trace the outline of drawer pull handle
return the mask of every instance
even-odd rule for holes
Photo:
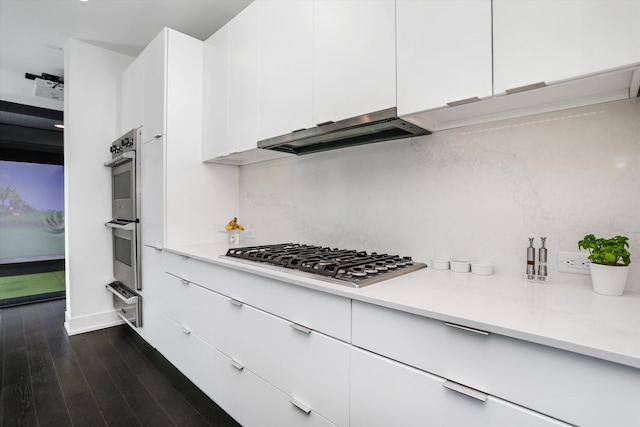
[[[312,332],[312,329],[310,329],[306,327],[295,323],[291,323],[290,326],[294,329],[304,333],[309,334]]]
[[[484,393],[480,391],[452,381],[447,380],[441,385],[450,390],[452,390],[465,395],[484,402],[487,400],[488,394]]]
[[[449,107],[453,107],[479,101],[481,100],[476,96],[477,97],[473,97],[459,100],[450,102],[446,102]]]
[[[244,304],[240,301],[234,299],[230,299],[229,302],[233,305],[238,307],[242,307]]]
[[[526,91],[536,89],[542,88],[547,86],[545,82],[544,81],[540,82],[539,82],[514,88],[509,89],[505,89],[507,94],[512,94]]]
[[[182,278],[181,277],[180,282],[184,285],[189,285],[190,283],[190,281],[186,279]]]
[[[234,360],[231,360],[231,364],[232,366],[240,371],[242,371],[244,368],[244,366],[238,362]]]
[[[296,129],[290,132],[293,133],[298,132],[306,130],[306,128],[299,128],[301,129]]]
[[[184,326],[181,328],[183,333],[187,335],[190,335],[191,334],[191,330],[185,326]]]
[[[476,329],[460,325],[445,322],[445,325],[451,327],[471,332],[478,334],[487,336],[490,334],[489,332]]]
[[[293,400],[290,400],[290,403],[300,410],[309,415],[312,409],[309,407],[300,402],[295,399],[291,399]]]
[[[330,121],[320,122],[322,123],[318,123],[315,125],[319,127],[328,125],[336,123],[334,121],[328,120]]]
[[[154,137],[154,139],[158,139],[162,137],[162,135],[160,134],[156,134],[158,135],[154,135],[153,139]]]

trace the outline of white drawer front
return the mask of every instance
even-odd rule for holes
[[[444,322],[364,303],[353,301],[353,344],[426,371],[571,423],[583,426],[625,425],[640,425],[640,411],[636,408],[640,398],[640,370],[553,348],[493,334],[484,335],[448,326]]]
[[[530,426],[568,426],[568,425],[488,395],[481,401],[443,387],[445,380],[416,369],[359,349],[353,349],[352,358],[351,427],[426,426],[455,427],[460,426],[495,427]]]
[[[336,426],[312,410],[306,408],[305,403],[296,400],[271,385],[237,362],[229,359],[225,365],[217,366],[216,372],[221,388],[216,400],[221,407],[245,427],[262,427],[266,426],[291,427],[329,427]]]
[[[239,271],[170,253],[166,260],[165,271],[179,277],[198,284],[219,293],[241,301],[277,316],[285,318],[346,342],[351,342],[351,300],[337,296],[266,278],[250,273]]]
[[[219,394],[220,381],[214,368],[216,360],[220,360],[221,354],[194,334],[188,327],[164,316],[162,325],[164,332],[158,343],[157,349],[178,369],[212,399]]]
[[[265,380],[286,393],[304,402],[315,411],[338,425],[348,425],[349,370],[349,345],[340,341],[264,312],[216,293],[191,285],[188,291],[193,295],[189,300],[191,311],[187,315],[187,322],[192,325],[195,333],[223,353],[245,366]]]

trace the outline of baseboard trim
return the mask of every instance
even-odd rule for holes
[[[98,330],[119,325],[124,323],[117,315],[115,310],[111,310],[106,312],[98,313],[82,316],[75,317],[71,318],[68,309],[65,313],[65,320],[64,325],[68,335],[71,336],[79,334]]]

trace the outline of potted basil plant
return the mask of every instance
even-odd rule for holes
[[[623,294],[629,272],[630,256],[628,238],[624,236],[617,236],[609,239],[597,238],[592,234],[588,234],[578,242],[579,249],[584,249],[588,250],[590,254],[587,258],[591,260],[590,268],[593,287],[595,292],[601,294],[614,296],[618,296]]]

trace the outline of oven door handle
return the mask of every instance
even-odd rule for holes
[[[129,231],[134,231],[136,227],[136,223],[134,222],[119,223],[119,222],[110,221],[110,222],[105,223],[105,227],[106,226],[110,228],[119,229]]]
[[[127,151],[129,152],[124,152],[123,154],[104,163],[104,166],[109,167],[114,167],[119,165],[132,159],[136,159],[136,152],[134,151]]]

